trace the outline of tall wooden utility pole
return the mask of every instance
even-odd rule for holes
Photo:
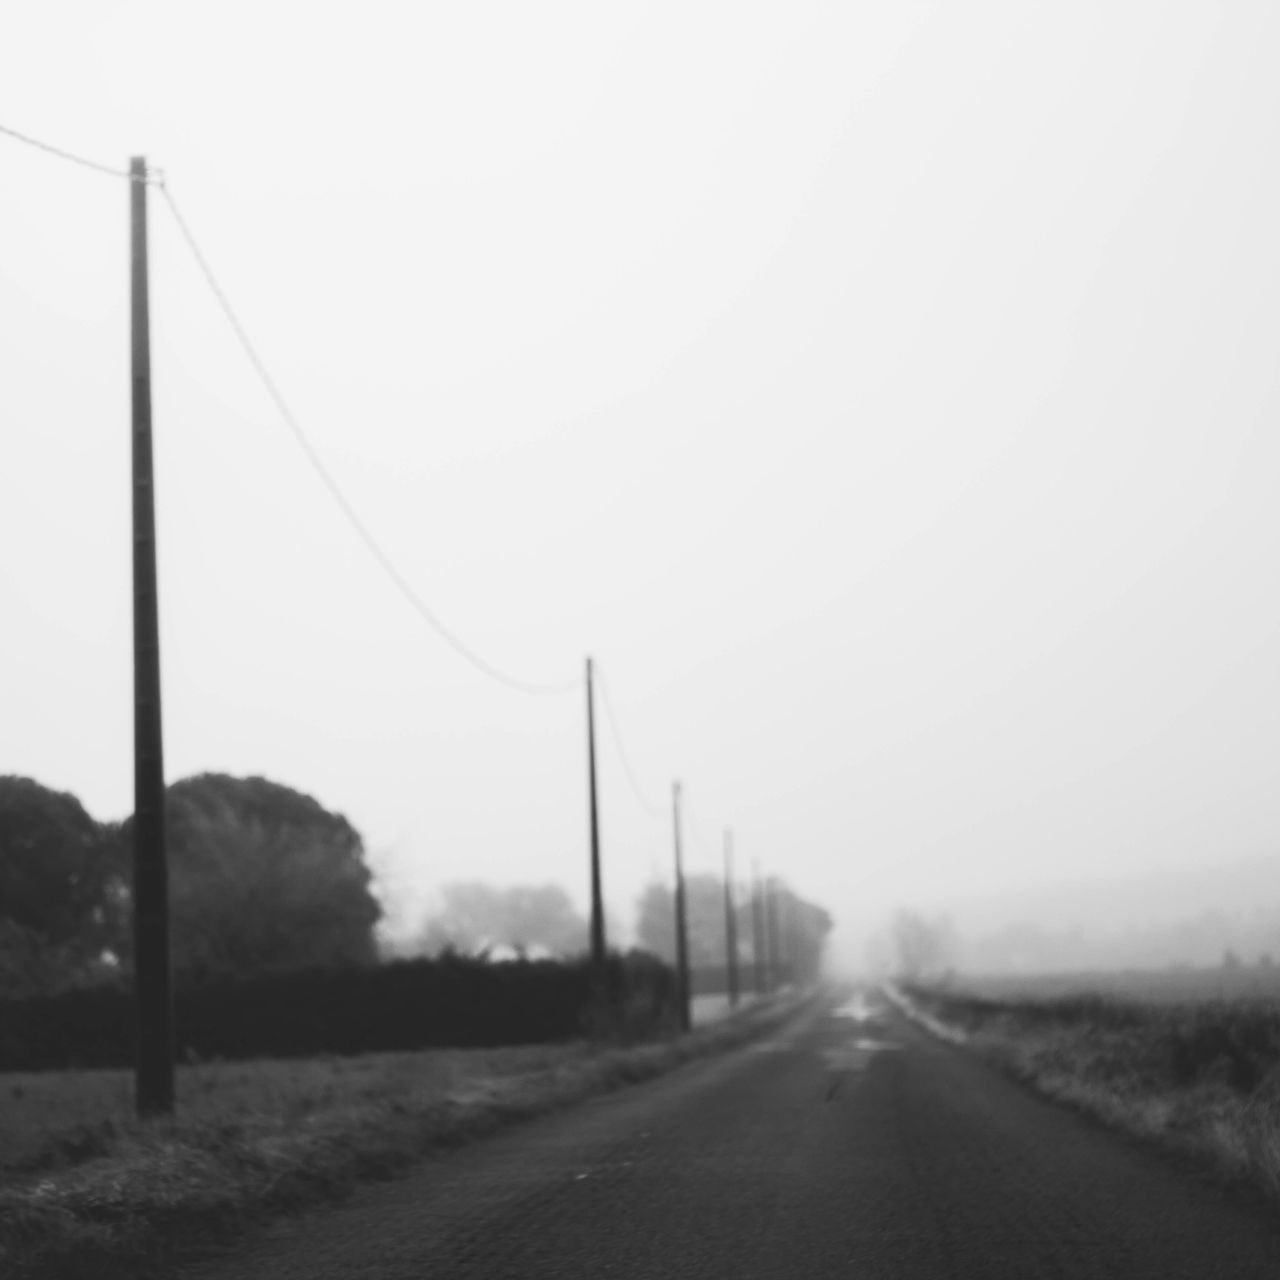
[[[726,829],[724,854],[725,868],[724,890],[725,908],[725,936],[728,994],[730,1007],[737,1007],[739,997],[737,938],[737,927],[734,895],[732,833]]]
[[[591,901],[590,940],[592,966],[597,983],[603,980],[606,951],[606,946],[601,877],[594,721],[593,662],[589,656],[586,661],[587,718],[588,736],[591,870]]]
[[[167,865],[166,861],[152,433],[147,226],[147,171],[144,157],[133,157],[130,166],[131,236],[132,512],[133,549],[135,779],[133,885],[134,966],[137,1019],[135,1102],[139,1116],[171,1114],[174,1107],[174,1080]]]
[[[766,973],[765,936],[760,874],[758,861],[753,860],[751,905],[752,927],[752,948],[755,992],[758,997],[766,992],[767,977]]]
[[[678,994],[681,1030],[688,1032],[691,1028],[691,989],[689,965],[686,892],[682,860],[681,807],[681,785],[677,780],[673,785],[674,847],[675,875],[675,932]]]

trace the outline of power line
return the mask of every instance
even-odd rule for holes
[[[704,859],[715,863],[719,855],[713,851],[700,826],[686,786],[682,788],[682,794],[685,802],[683,812],[688,821],[689,828]]]
[[[632,790],[640,804],[651,816],[663,820],[667,818],[667,810],[652,803],[644,793],[638,782],[628,756],[603,673],[597,663],[596,668],[607,720],[628,780]]]
[[[110,176],[126,180],[135,180],[129,170],[108,165],[48,143],[0,123],[0,132],[36,149],[43,151],[70,162]],[[141,181],[159,184],[156,178],[149,174]]]
[[[307,458],[357,534],[402,595],[416,611],[455,651],[490,677],[523,692],[542,694],[565,693],[579,688],[579,680],[545,684],[526,681],[508,675],[466,646],[429,608],[396,567],[366,527],[312,445],[257,352],[179,210],[160,172],[154,170],[139,178],[128,170],[107,165],[0,124],[0,132],[36,149],[109,176],[158,186],[164,195],[178,227],[257,374]]]
[[[191,232],[167,186],[161,181],[159,185],[181,234],[256,373],[303,453],[350,525],[399,592],[421,618],[462,657],[495,680],[521,692],[537,694],[559,694],[577,690],[582,685],[579,679],[557,683],[536,683],[513,677],[490,663],[465,644],[427,605],[401,573],[363,522],[314,447],[274,381]]]

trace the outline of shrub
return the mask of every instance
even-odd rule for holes
[[[442,1047],[485,1047],[563,1041],[589,1034],[644,1036],[674,1024],[675,974],[658,960],[639,954],[608,957],[603,989],[596,988],[589,962],[517,961],[494,963],[446,954],[438,958],[398,961],[374,967],[298,972],[177,990],[175,1001],[176,1053],[185,1060],[310,1056]],[[0,1070],[127,1066],[133,1055],[134,1009],[131,993],[120,986],[68,993],[56,997],[0,1004]]]

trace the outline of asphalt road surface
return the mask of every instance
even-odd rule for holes
[[[1233,1201],[1209,1183],[1070,1113],[1037,1100],[957,1048],[935,1042],[888,1008],[825,1005],[764,1042],[522,1127],[434,1161],[404,1180],[366,1189],[344,1207],[280,1222],[223,1259],[183,1273],[195,1280],[587,1280],[661,1277],[933,1280],[948,1277],[1086,1280],[1096,1277],[1208,1280],[1280,1279],[1280,1226],[1264,1211]]]

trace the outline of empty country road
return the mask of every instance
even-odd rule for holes
[[[1280,1229],[1268,1213],[1232,1201],[1208,1183],[1066,1111],[1032,1097],[970,1056],[926,1036],[888,1007],[821,1004],[766,1041],[539,1121],[430,1162],[402,1181],[366,1188],[344,1207],[276,1223],[231,1254],[181,1273],[192,1280],[554,1280],[669,1277],[933,1280],[955,1277],[1007,1280],[1112,1278],[1273,1280],[1280,1275]]]

